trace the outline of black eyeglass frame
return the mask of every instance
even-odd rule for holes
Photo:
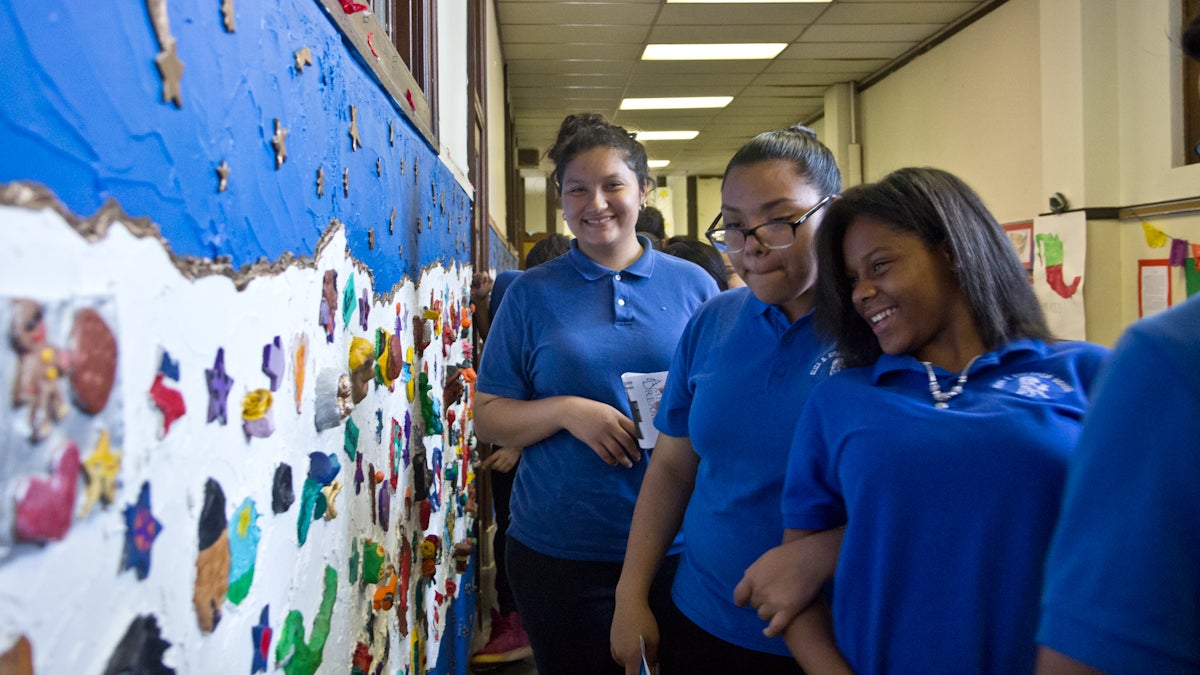
[[[763,247],[773,250],[787,248],[795,242],[795,230],[822,208],[837,198],[838,194],[830,194],[823,198],[815,205],[794,221],[790,223],[792,239],[787,245],[773,246],[768,244],[759,236],[758,231],[764,227],[780,225],[776,222],[769,222],[749,229],[735,228],[716,228],[717,224],[721,221],[722,214],[718,214],[705,232],[705,236],[715,248],[726,253],[739,253],[745,250],[745,242],[753,235]],[[744,240],[742,248],[735,251],[730,251],[727,244],[723,241],[718,241],[712,236],[719,231],[732,231],[736,231],[743,235]]]

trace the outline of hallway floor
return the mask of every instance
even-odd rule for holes
[[[483,669],[477,668],[471,668],[469,671],[470,675],[537,675],[537,670],[532,656],[522,660]]]

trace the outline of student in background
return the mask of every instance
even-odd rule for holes
[[[718,250],[710,244],[688,237],[677,237],[671,238],[667,244],[662,249],[664,253],[695,263],[705,270],[717,284],[720,291],[728,290],[728,278],[724,260]]]
[[[507,556],[509,581],[541,675],[621,672],[609,659],[608,630],[612,619],[613,595],[626,545],[633,506],[649,459],[640,451],[620,374],[666,370],[684,324],[701,302],[718,293],[712,279],[696,266],[656,251],[634,232],[637,215],[648,195],[649,177],[645,149],[629,133],[594,113],[567,116],[548,155],[555,164],[553,177],[573,239],[569,253],[522,273],[510,286],[499,309],[481,360],[474,415],[480,440],[524,449],[513,489]],[[660,572],[664,593],[675,567],[667,563]]]
[[[665,229],[665,219],[660,210],[653,206],[647,204],[639,214],[635,229],[637,233],[647,236],[658,250],[662,250],[666,238]]]
[[[491,450],[481,465],[481,471],[490,471],[494,520],[496,527],[493,543],[496,570],[495,581],[498,608],[492,612],[491,634],[487,644],[470,658],[472,665],[486,665],[512,662],[530,656],[532,652],[528,637],[521,623],[508,579],[506,557],[506,533],[510,519],[510,500],[515,473],[520,461],[522,448],[489,446]],[[563,234],[551,233],[536,242],[526,255],[525,268],[529,269],[566,253],[570,247],[570,239]],[[496,310],[500,305],[509,284],[521,273],[517,270],[505,270],[498,274],[488,296],[476,305],[476,312],[488,315],[488,326],[494,319]]]
[[[1119,341],[1112,361],[1101,376],[1096,397],[1071,467],[1062,511],[1048,559],[1039,633],[1039,675],[1068,675],[1104,672],[1119,674],[1200,672],[1200,382],[1200,298],[1194,297],[1182,305],[1131,325]],[[1186,55],[1200,60],[1200,20],[1198,16],[1186,28],[1182,42]]]
[[[749,287],[723,293],[705,304],[689,322],[673,360],[655,423],[661,432],[635,511],[611,629],[613,658],[630,674],[638,673],[643,639],[649,663],[660,663],[662,675],[800,673],[782,640],[762,636],[764,624],[752,610],[733,605],[733,584],[756,557],[778,543],[782,527],[779,502],[788,447],[801,406],[813,386],[833,370],[837,361],[829,343],[815,337],[812,318],[817,262],[811,243],[824,211],[841,189],[840,174],[831,152],[805,127],[761,133],[740,149],[729,162],[721,187],[722,211],[707,233],[717,248],[724,249]],[[668,608],[654,607],[651,581],[683,525],[684,551]]]
[[[785,639],[807,672],[906,673],[1027,673],[1033,671],[1041,573],[1061,498],[1067,462],[1079,436],[1095,377],[1108,350],[1086,342],[1055,342],[1011,244],[977,195],[958,178],[937,169],[909,169],[894,171],[879,182],[851,188],[831,207],[817,236],[819,271],[817,318],[823,330],[834,335],[847,368],[814,388],[801,416],[788,465],[782,502],[787,543],[844,527],[833,587],[832,634],[819,602],[789,624]],[[794,591],[779,592],[803,565],[789,556],[786,542],[748,569],[737,591],[778,628],[787,624]]]

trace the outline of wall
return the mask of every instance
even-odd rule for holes
[[[19,662],[27,653],[33,673],[160,672],[464,672],[473,621],[472,531],[474,510],[470,444],[469,199],[456,169],[441,161],[376,82],[317,1],[228,2],[233,22],[227,25],[217,4],[186,0],[95,6],[53,1],[0,6],[0,36],[9,59],[0,81],[0,316],[11,346],[0,352],[0,388],[28,382],[32,397],[0,401],[0,651]],[[167,101],[154,57],[173,41],[183,66],[178,103]]]

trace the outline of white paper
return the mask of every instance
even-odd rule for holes
[[[1170,279],[1168,266],[1152,266],[1148,265],[1141,268],[1141,293],[1140,304],[1142,317],[1147,317],[1167,309],[1169,305],[1169,289]]]
[[[667,376],[667,370],[653,373],[623,373],[621,378],[630,403],[632,415],[638,431],[639,446],[643,449],[653,449],[659,432],[652,422],[658,410]]]

